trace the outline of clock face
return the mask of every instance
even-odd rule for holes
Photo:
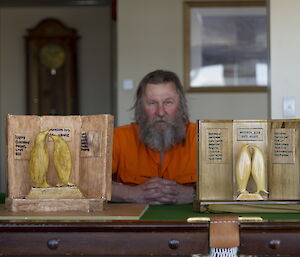
[[[47,68],[51,70],[55,70],[59,68],[64,64],[66,56],[63,47],[58,44],[52,43],[48,44],[47,44],[41,48],[40,53],[40,60],[43,65]]]

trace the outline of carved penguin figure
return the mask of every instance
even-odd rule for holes
[[[35,136],[34,143],[32,150],[30,154],[29,165],[29,170],[32,182],[35,188],[36,187],[50,187],[46,180],[46,176],[48,171],[49,163],[49,159],[48,150],[46,142],[46,139],[49,132],[49,130],[44,131],[40,132]]]
[[[58,182],[57,186],[74,186],[74,184],[70,183],[69,180],[71,173],[72,169],[71,154],[68,146],[64,139],[60,136],[50,135],[54,142],[54,151],[53,155],[54,161],[54,165],[58,178],[59,182]]]
[[[255,182],[257,187],[257,191],[256,192],[257,194],[261,192],[268,193],[265,187],[266,187],[266,175],[264,158],[263,154],[260,148],[256,146],[252,146],[252,147],[254,151],[252,159],[252,168],[251,173],[253,178]]]
[[[248,193],[248,191],[246,189],[251,172],[251,155],[249,149],[249,144],[245,144],[241,149],[239,155],[237,159],[236,168],[236,177],[238,189],[238,192],[243,193],[241,194]]]

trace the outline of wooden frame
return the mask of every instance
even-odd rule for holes
[[[111,199],[111,173],[112,157],[111,152],[112,144],[113,116],[106,114],[101,115],[90,115],[86,116],[70,115],[66,116],[8,115],[7,118],[7,161],[8,197],[5,202],[7,209],[16,212],[28,211],[35,212],[78,211],[87,212],[92,211],[103,210],[105,203]],[[28,198],[29,193],[33,190],[38,189],[32,182],[28,167],[31,151],[35,144],[35,138],[38,132],[48,130],[51,134],[61,136],[66,142],[70,151],[72,162],[72,173],[69,180],[80,190],[84,197],[80,198],[64,197]],[[68,187],[57,187],[58,177],[54,164],[54,144],[52,140],[47,139],[46,146],[48,150],[49,162],[49,168],[47,172],[47,181],[51,186],[50,190],[62,192],[61,190]]]
[[[73,0],[41,0],[43,1],[37,0],[25,0],[27,1],[19,0],[0,0],[0,6],[3,7],[17,7],[24,6],[22,7],[35,6],[96,6],[107,5],[111,4],[112,0],[95,0],[91,1]]]
[[[299,184],[300,179],[299,170],[299,164],[300,156],[299,152],[300,142],[299,138],[300,120],[294,119],[276,120],[197,120],[198,137],[197,146],[197,194],[194,200],[194,210],[202,212],[227,212],[240,213],[263,212],[283,212],[299,212],[300,191]],[[251,172],[244,166],[248,157],[251,163]],[[241,159],[241,154],[248,151],[249,157],[245,155]],[[260,161],[256,157],[256,153],[260,152]],[[254,163],[259,164],[259,168],[254,168]]]
[[[73,115],[79,113],[78,79],[77,76],[78,71],[77,58],[77,44],[79,37],[75,29],[67,27],[59,20],[52,18],[48,18],[41,21],[33,28],[28,30],[25,38],[26,48],[26,70],[27,92],[27,114],[42,115]]]
[[[268,76],[268,51],[267,28],[266,5],[265,1],[203,1],[199,2],[184,2],[184,81],[186,90],[192,92],[266,92],[269,81]]]

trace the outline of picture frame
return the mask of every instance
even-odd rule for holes
[[[185,89],[190,92],[266,92],[268,88],[269,80],[268,68],[269,64],[269,58],[267,10],[265,1],[203,1],[199,2],[183,2],[184,8],[184,79]]]

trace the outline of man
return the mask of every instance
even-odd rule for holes
[[[196,180],[196,128],[194,123],[190,123],[188,113],[186,100],[181,83],[176,74],[170,71],[156,70],[146,75],[139,84],[136,95],[136,100],[134,106],[136,123],[115,128],[113,142],[113,173],[114,181],[112,189],[112,201],[125,202],[130,202],[154,204],[166,204],[187,203],[192,202],[194,195],[194,190],[193,186]]]

